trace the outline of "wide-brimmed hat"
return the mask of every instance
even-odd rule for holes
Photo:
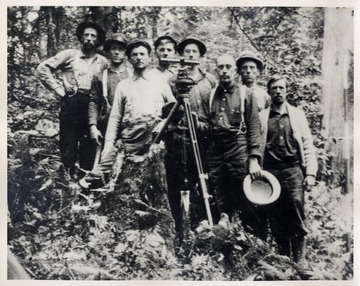
[[[255,62],[260,72],[264,69],[265,66],[263,61],[262,60],[259,55],[256,54],[252,51],[243,51],[236,62],[236,66],[240,69],[242,64],[246,61],[250,60]]]
[[[177,50],[177,43],[175,39],[168,35],[163,35],[165,36],[160,36],[159,39],[158,37],[154,43],[155,51],[160,44],[162,40],[169,40],[172,44],[173,42],[175,50]]]
[[[253,203],[259,205],[265,205],[270,204],[274,202],[279,198],[281,191],[280,183],[278,181],[275,176],[265,170],[260,171],[261,175],[261,179],[252,180],[250,174],[246,176],[244,180],[243,187],[244,193],[248,200]]]
[[[101,27],[95,23],[89,22],[84,22],[80,24],[79,25],[76,30],[76,35],[79,41],[81,41],[81,38],[83,33],[86,28],[92,28],[96,30],[98,34],[98,42],[97,46],[101,46],[105,41],[105,33]]]
[[[111,44],[116,43],[118,43],[124,47],[125,50],[128,42],[125,35],[121,33],[115,33],[109,38],[111,39],[106,40],[103,47],[104,51],[109,51],[110,49]]]
[[[202,42],[198,39],[194,37],[189,37],[185,39],[180,43],[178,45],[178,51],[180,55],[182,55],[184,51],[186,45],[191,44],[195,44],[199,47],[200,55],[202,56],[206,53],[207,49],[204,43]]]
[[[131,53],[132,50],[137,47],[142,46],[144,46],[148,51],[150,55],[151,51],[151,47],[149,43],[147,41],[139,39],[136,39],[127,44],[126,51],[126,55],[129,57]]]

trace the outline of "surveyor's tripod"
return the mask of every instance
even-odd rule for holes
[[[160,62],[169,64],[174,63],[180,63],[181,68],[179,70],[177,78],[174,83],[176,88],[177,100],[167,117],[159,132],[154,140],[154,143],[158,143],[161,139],[165,131],[176,115],[180,107],[183,106],[186,119],[186,123],[190,137],[190,141],[194,155],[198,176],[206,211],[209,226],[213,226],[213,222],[211,213],[209,200],[210,196],[208,192],[207,182],[208,176],[204,171],[199,144],[197,136],[197,127],[195,124],[191,109],[190,100],[190,91],[195,82],[187,76],[186,66],[190,66],[199,64],[199,62],[181,59],[161,59]],[[185,175],[184,190],[181,190],[181,207],[183,224],[187,224],[188,220],[190,205],[190,191],[187,186],[188,181]],[[184,237],[189,229],[185,225],[184,230]]]

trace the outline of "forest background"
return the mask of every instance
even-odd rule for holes
[[[30,276],[37,279],[118,279],[241,280],[261,273],[268,280],[289,280],[299,278],[296,271],[283,271],[288,265],[266,251],[258,253],[259,245],[252,239],[236,236],[236,229],[231,228],[233,238],[244,243],[242,250],[231,248],[231,259],[224,262],[221,257],[229,254],[221,247],[207,249],[206,253],[194,251],[191,257],[179,261],[171,259],[171,249],[164,250],[162,238],[153,234],[152,246],[147,245],[149,237],[139,230],[119,230],[113,217],[99,214],[90,209],[80,207],[74,196],[74,187],[67,184],[59,161],[57,143],[59,102],[51,92],[45,90],[36,78],[35,69],[39,62],[66,48],[79,47],[74,31],[78,23],[90,20],[102,24],[108,35],[120,31],[127,34],[129,39],[145,38],[152,42],[159,36],[169,34],[180,40],[191,34],[203,40],[209,49],[202,63],[208,71],[214,73],[214,61],[219,54],[228,53],[236,58],[242,49],[250,49],[258,52],[265,58],[267,66],[260,83],[265,86],[267,77],[274,72],[286,73],[291,79],[289,101],[306,112],[313,135],[320,167],[317,178],[317,188],[307,195],[307,216],[311,230],[307,254],[320,280],[347,280],[353,278],[353,133],[353,48],[351,43],[334,47],[329,32],[340,39],[348,34],[353,13],[352,8],[258,7],[43,7],[7,7],[8,66],[7,120],[8,145],[8,208],[9,212],[8,243],[21,260]],[[335,65],[342,70],[340,93],[334,95],[329,86],[337,82],[336,70],[327,59],[338,53]],[[64,261],[82,261],[81,265],[64,265]],[[270,264],[269,256],[280,271],[264,266]],[[251,262],[239,257],[255,257]],[[107,263],[101,263],[105,250]],[[339,15],[346,18],[338,24]],[[222,246],[230,241],[221,241]]]

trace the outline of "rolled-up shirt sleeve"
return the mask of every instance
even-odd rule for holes
[[[168,83],[164,84],[163,94],[164,102],[164,103],[175,102],[176,100],[172,90],[170,84],[166,84]]]
[[[51,90],[54,90],[63,85],[54,78],[53,72],[58,69],[62,69],[67,67],[73,59],[76,50],[65,50],[60,52],[54,56],[44,61],[37,66],[38,77],[45,87]]]

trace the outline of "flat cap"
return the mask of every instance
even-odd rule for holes
[[[177,50],[177,43],[175,39],[168,35],[163,35],[165,36],[160,36],[159,39],[158,37],[154,43],[155,51],[160,44],[162,40],[168,40],[172,43],[174,44],[175,50]]]
[[[140,39],[136,39],[128,43],[128,44],[126,48],[126,55],[129,57],[133,49],[137,47],[142,46],[146,48],[148,51],[150,55],[151,51],[151,47],[147,41]]]

